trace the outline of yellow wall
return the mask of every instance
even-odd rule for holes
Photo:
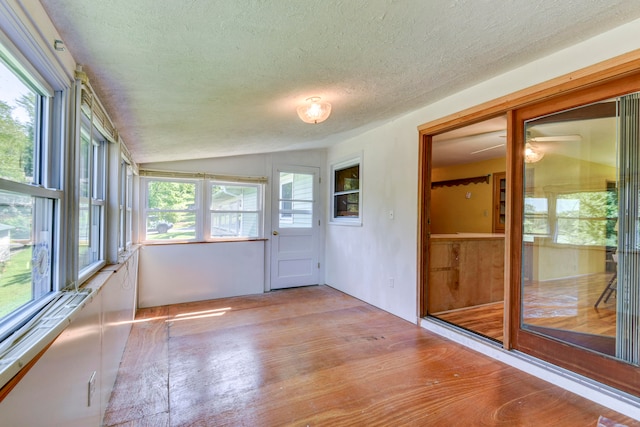
[[[485,183],[436,188],[431,190],[431,233],[436,234],[444,234],[460,232],[483,233],[492,233],[493,174],[497,172],[504,172],[506,168],[506,158],[501,158],[482,162],[432,169],[432,182],[473,177],[491,174],[489,185]],[[470,198],[465,197],[470,192]]]
[[[591,162],[565,156],[552,154],[546,156],[539,162],[527,165],[527,171],[532,168],[537,192],[536,197],[544,197],[544,191],[565,192],[570,192],[578,188],[585,190],[606,190],[607,181],[616,181],[616,168],[598,163]]]

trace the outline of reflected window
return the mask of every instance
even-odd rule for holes
[[[332,165],[332,188],[331,209],[332,213],[331,222],[336,223],[357,224],[361,224],[361,158],[359,157],[338,164]]]
[[[529,235],[539,235],[544,236],[549,234],[548,202],[547,198],[535,197],[525,197],[524,208],[524,234]]]

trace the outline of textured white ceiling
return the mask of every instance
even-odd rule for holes
[[[552,52],[640,17],[640,3],[636,0],[326,0],[181,0],[41,0],[73,56],[85,71],[138,163],[224,156],[326,146],[344,137],[350,131],[392,118]],[[295,107],[310,96],[320,96],[334,105],[332,115],[326,122],[316,125],[305,124],[296,117]]]

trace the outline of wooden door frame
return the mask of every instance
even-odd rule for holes
[[[520,312],[522,252],[522,209],[511,209],[522,204],[524,148],[522,117],[516,117],[516,111],[540,112],[549,110],[550,105],[557,103],[580,105],[600,96],[614,97],[618,91],[640,83],[640,49],[628,53],[496,99],[418,126],[419,139],[418,202],[417,293],[418,297],[417,312],[420,319],[427,315],[428,258],[429,248],[430,208],[431,140],[436,135],[501,115],[507,115],[507,161],[506,170],[508,186],[507,191],[507,221],[505,229],[505,327],[503,345],[505,349],[517,348],[537,357],[543,356],[542,351],[559,351],[569,355],[569,362],[552,359],[553,363],[578,373],[586,375],[625,391],[637,394],[638,390],[629,386],[629,378],[639,382],[640,370],[625,363],[614,361],[616,374],[611,378],[611,372],[589,366],[589,362],[600,365],[604,357],[599,355],[585,363],[573,363],[571,358],[582,358],[584,351],[579,350],[580,355],[566,350],[569,346],[547,339],[541,342],[532,339],[532,334],[519,331]]]
[[[637,396],[640,392],[640,369],[629,364],[599,353],[589,351],[519,328],[512,328],[511,335],[515,348],[528,354],[545,360]],[[632,92],[640,92],[640,69],[636,74],[627,76],[566,94],[562,94],[550,99],[515,110],[515,146],[520,148],[519,152],[524,152],[524,121],[531,119],[620,96]],[[519,323],[521,304],[521,274],[512,283],[511,320]],[[522,241],[522,227],[516,227],[516,222],[512,222],[513,232],[511,236],[513,241]],[[512,256],[513,268],[520,272],[522,265],[521,256]],[[518,204],[522,205],[523,191],[512,193]]]

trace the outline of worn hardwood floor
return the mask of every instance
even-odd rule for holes
[[[315,286],[273,292],[257,296],[239,297],[141,310],[134,323],[104,420],[104,426],[494,426],[595,426],[600,415],[630,426],[640,425],[631,419],[450,341],[326,286]]]
[[[526,323],[530,325],[612,337],[616,335],[616,293],[607,302],[602,301],[596,309],[594,304],[611,278],[611,274],[599,273],[575,278],[543,282],[533,282],[525,285],[525,309],[524,316]],[[504,308],[502,302],[497,302],[432,314],[437,318],[501,342],[503,338],[503,316]]]

